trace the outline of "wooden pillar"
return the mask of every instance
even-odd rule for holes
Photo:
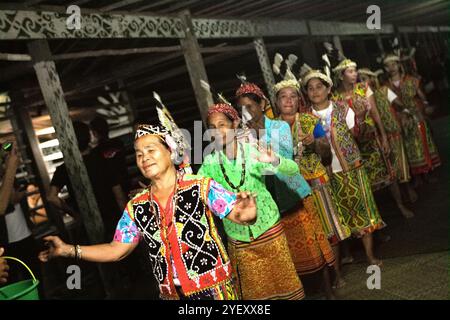
[[[185,38],[180,38],[180,43],[184,56],[196,99],[198,107],[200,111],[203,122],[206,126],[208,107],[213,104],[213,100],[212,95],[201,87],[200,80],[208,81],[206,71],[197,39],[194,32],[194,29],[189,11],[187,10],[181,12],[180,17],[185,33]]]
[[[52,206],[48,204],[47,197],[48,189],[50,184],[50,180],[40,147],[39,149],[39,141],[35,134],[31,118],[28,111],[22,107],[23,105],[23,93],[20,91],[15,91],[10,94],[12,102],[12,110],[14,115],[11,119],[13,127],[18,127],[23,129],[19,143],[28,147],[29,154],[33,158],[30,166],[36,177],[35,181],[40,193],[43,204],[50,222],[56,226],[62,238],[67,238],[68,236],[62,216],[53,210]]]
[[[22,91],[12,91],[9,95],[12,101],[11,105],[13,114],[11,120],[13,127],[17,127],[22,129],[24,134],[20,138],[26,138],[19,142],[23,144],[23,145],[28,146],[34,161],[36,168],[32,169],[37,169],[35,173],[42,183],[43,190],[47,190],[50,184],[50,180],[43,157],[42,153],[39,147],[39,142],[35,134],[33,127],[31,118],[29,115],[28,111],[22,108],[24,99]]]
[[[268,56],[266,48],[264,43],[263,38],[259,37],[260,38],[255,38],[253,42],[264,79],[271,103],[273,112],[277,115],[277,111],[275,105],[276,100],[275,95],[273,88],[275,84],[275,80],[272,71],[272,65]]]
[[[78,144],[69,114],[68,107],[64,98],[64,94],[56,68],[55,64],[51,59],[51,54],[50,49],[46,40],[36,40],[28,43],[28,49],[32,57],[36,74],[44,100],[48,109],[58,139],[60,144],[60,148],[64,156],[64,160],[68,175],[71,182],[80,211],[89,239],[91,243],[98,243],[103,242],[103,223],[86,169],[82,157],[78,148]]]
[[[63,154],[66,168],[80,212],[90,243],[94,244],[104,242],[104,226],[93,191],[78,145],[71,119],[70,119],[68,107],[64,99],[64,95],[54,61],[51,61],[51,52],[48,44],[46,40],[34,40],[27,44],[42,94],[50,115],[55,132],[60,144],[60,148]],[[111,286],[112,272],[99,264],[98,268],[102,284],[107,295],[111,294]]]

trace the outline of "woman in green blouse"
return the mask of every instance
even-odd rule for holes
[[[265,176],[268,172],[279,173],[290,176],[298,173],[298,167],[294,161],[280,157],[269,150],[259,151],[253,146],[246,143],[238,142],[233,132],[238,126],[240,121],[238,113],[232,106],[225,104],[218,104],[210,107],[208,114],[208,124],[210,129],[217,129],[215,140],[216,150],[205,158],[198,174],[210,177],[214,179],[230,191],[245,190],[257,193],[257,221],[252,225],[240,225],[224,221],[224,226],[228,239],[228,246],[230,258],[239,281],[238,286],[242,299],[302,299],[304,295],[303,287],[295,269],[284,232],[280,223],[280,216],[277,206],[265,185]]]

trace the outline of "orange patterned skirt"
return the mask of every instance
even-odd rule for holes
[[[302,284],[296,272],[294,264],[292,260],[287,241],[281,223],[278,222],[261,236],[249,243],[239,241],[229,238],[228,245],[228,251],[236,278],[235,285],[239,294],[241,299],[248,300],[298,300],[303,299],[305,295]]]
[[[286,235],[293,260],[298,274],[302,275],[314,273],[320,270],[327,265],[332,266],[335,262],[335,257],[333,251],[325,233],[315,207],[313,197],[309,196],[303,200],[303,203],[296,207],[285,213],[281,221]]]

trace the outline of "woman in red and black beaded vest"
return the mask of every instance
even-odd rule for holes
[[[226,217],[236,223],[249,224],[256,220],[256,206],[254,197],[245,191],[237,194],[228,191],[212,179],[177,172],[174,162],[177,158],[177,150],[179,143],[166,128],[156,125],[139,125],[136,134],[135,148],[137,165],[143,175],[151,181],[150,185],[129,201],[118,224],[112,243],[87,246],[74,246],[66,244],[56,236],[45,239],[53,243],[51,249],[40,254],[42,262],[56,256],[72,257],[94,262],[109,262],[121,260],[134,251],[141,238],[146,242],[152,270],[159,285],[161,299],[204,299],[215,300],[238,299],[233,282],[230,262],[214,222],[213,214],[222,219]]]

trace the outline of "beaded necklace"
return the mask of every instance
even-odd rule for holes
[[[237,186],[233,183],[231,181],[226,172],[225,168],[223,164],[224,158],[223,160],[220,152],[219,154],[219,162],[222,173],[228,185],[233,189],[237,191],[241,190],[240,189],[243,185],[245,181],[246,170],[245,157],[245,153],[244,149],[241,144],[242,143],[238,143],[237,148],[241,147],[242,152],[241,153],[242,169],[241,174],[241,178],[239,183]]]

